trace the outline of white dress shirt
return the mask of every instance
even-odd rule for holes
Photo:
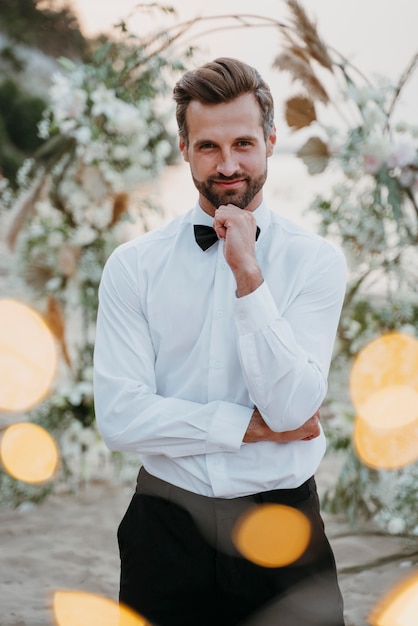
[[[325,452],[324,433],[311,441],[242,443],[255,405],[272,430],[281,431],[296,429],[315,413],[325,398],[329,367],[346,285],[346,263],[341,251],[329,242],[272,212],[262,203],[254,213],[261,232],[256,244],[256,256],[264,278],[263,284],[251,294],[237,299],[235,279],[224,257],[222,239],[203,252],[194,239],[193,224],[212,225],[213,219],[198,206],[170,223],[118,247],[107,261],[101,279],[94,360],[95,411],[98,427],[107,445],[114,450],[136,452],[148,472],[171,483],[202,495],[229,498],[279,488],[295,488],[314,474]]]

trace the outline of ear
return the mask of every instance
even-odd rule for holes
[[[188,162],[189,162],[188,151],[188,149],[182,137],[180,135],[179,140],[179,149],[182,154],[185,161]]]
[[[271,131],[267,139],[266,145],[267,147],[267,157],[269,157],[273,154],[276,143],[277,138],[276,131],[276,127],[274,126]]]

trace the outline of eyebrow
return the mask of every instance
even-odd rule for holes
[[[244,136],[239,136],[233,139],[233,142],[246,141],[253,142],[257,142],[258,140],[257,136],[251,135],[242,135]],[[215,144],[219,143],[216,140],[207,138],[208,139],[198,139],[192,144],[194,147],[198,147],[199,145],[203,145],[207,143],[211,144]]]

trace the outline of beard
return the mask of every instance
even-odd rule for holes
[[[238,174],[228,177],[224,176],[220,174],[215,177],[210,177],[204,181],[199,181],[192,175],[194,184],[197,189],[212,205],[216,209],[222,205],[232,204],[242,209],[246,208],[257,194],[263,187],[267,177],[267,167],[257,178],[252,178]],[[241,191],[232,190],[216,191],[216,181],[232,181],[238,179],[245,179],[245,188]]]

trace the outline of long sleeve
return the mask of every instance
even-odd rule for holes
[[[239,337],[240,362],[250,396],[270,428],[277,431],[292,430],[300,426],[321,406],[327,391],[327,380],[336,332],[345,291],[347,270],[344,256],[327,242],[318,249],[303,284],[283,312],[280,312],[266,281],[253,294],[236,300],[236,320]]]
[[[222,239],[204,253],[194,240],[193,224],[211,224],[211,218],[198,207],[162,227],[118,247],[107,261],[101,280],[94,355],[94,390],[96,419],[99,430],[110,449],[137,453],[149,473],[206,496],[229,497],[271,489],[297,486],[314,474],[325,451],[324,433],[310,441],[244,443],[243,439],[256,405],[273,431],[292,430],[304,423],[320,405],[326,395],[328,370],[346,283],[345,261],[339,251],[323,239],[290,223],[261,205],[254,213],[261,232],[256,244],[256,253],[265,281],[255,292],[243,298],[235,298],[236,283],[232,272],[225,259]]]
[[[99,301],[94,358],[94,374],[95,408],[98,427],[108,447],[115,450],[132,451],[142,454],[162,454],[173,457],[199,455],[223,451],[236,451],[240,446],[252,412],[247,406],[221,400],[203,403],[173,396],[165,397],[158,393],[155,370],[156,354],[151,337],[149,324],[141,308],[135,273],[136,267],[134,249],[127,252],[131,260],[129,265],[121,263],[119,254],[112,255],[104,269],[99,292]],[[168,374],[170,366],[168,362],[165,366]],[[171,367],[176,367],[173,360]]]

